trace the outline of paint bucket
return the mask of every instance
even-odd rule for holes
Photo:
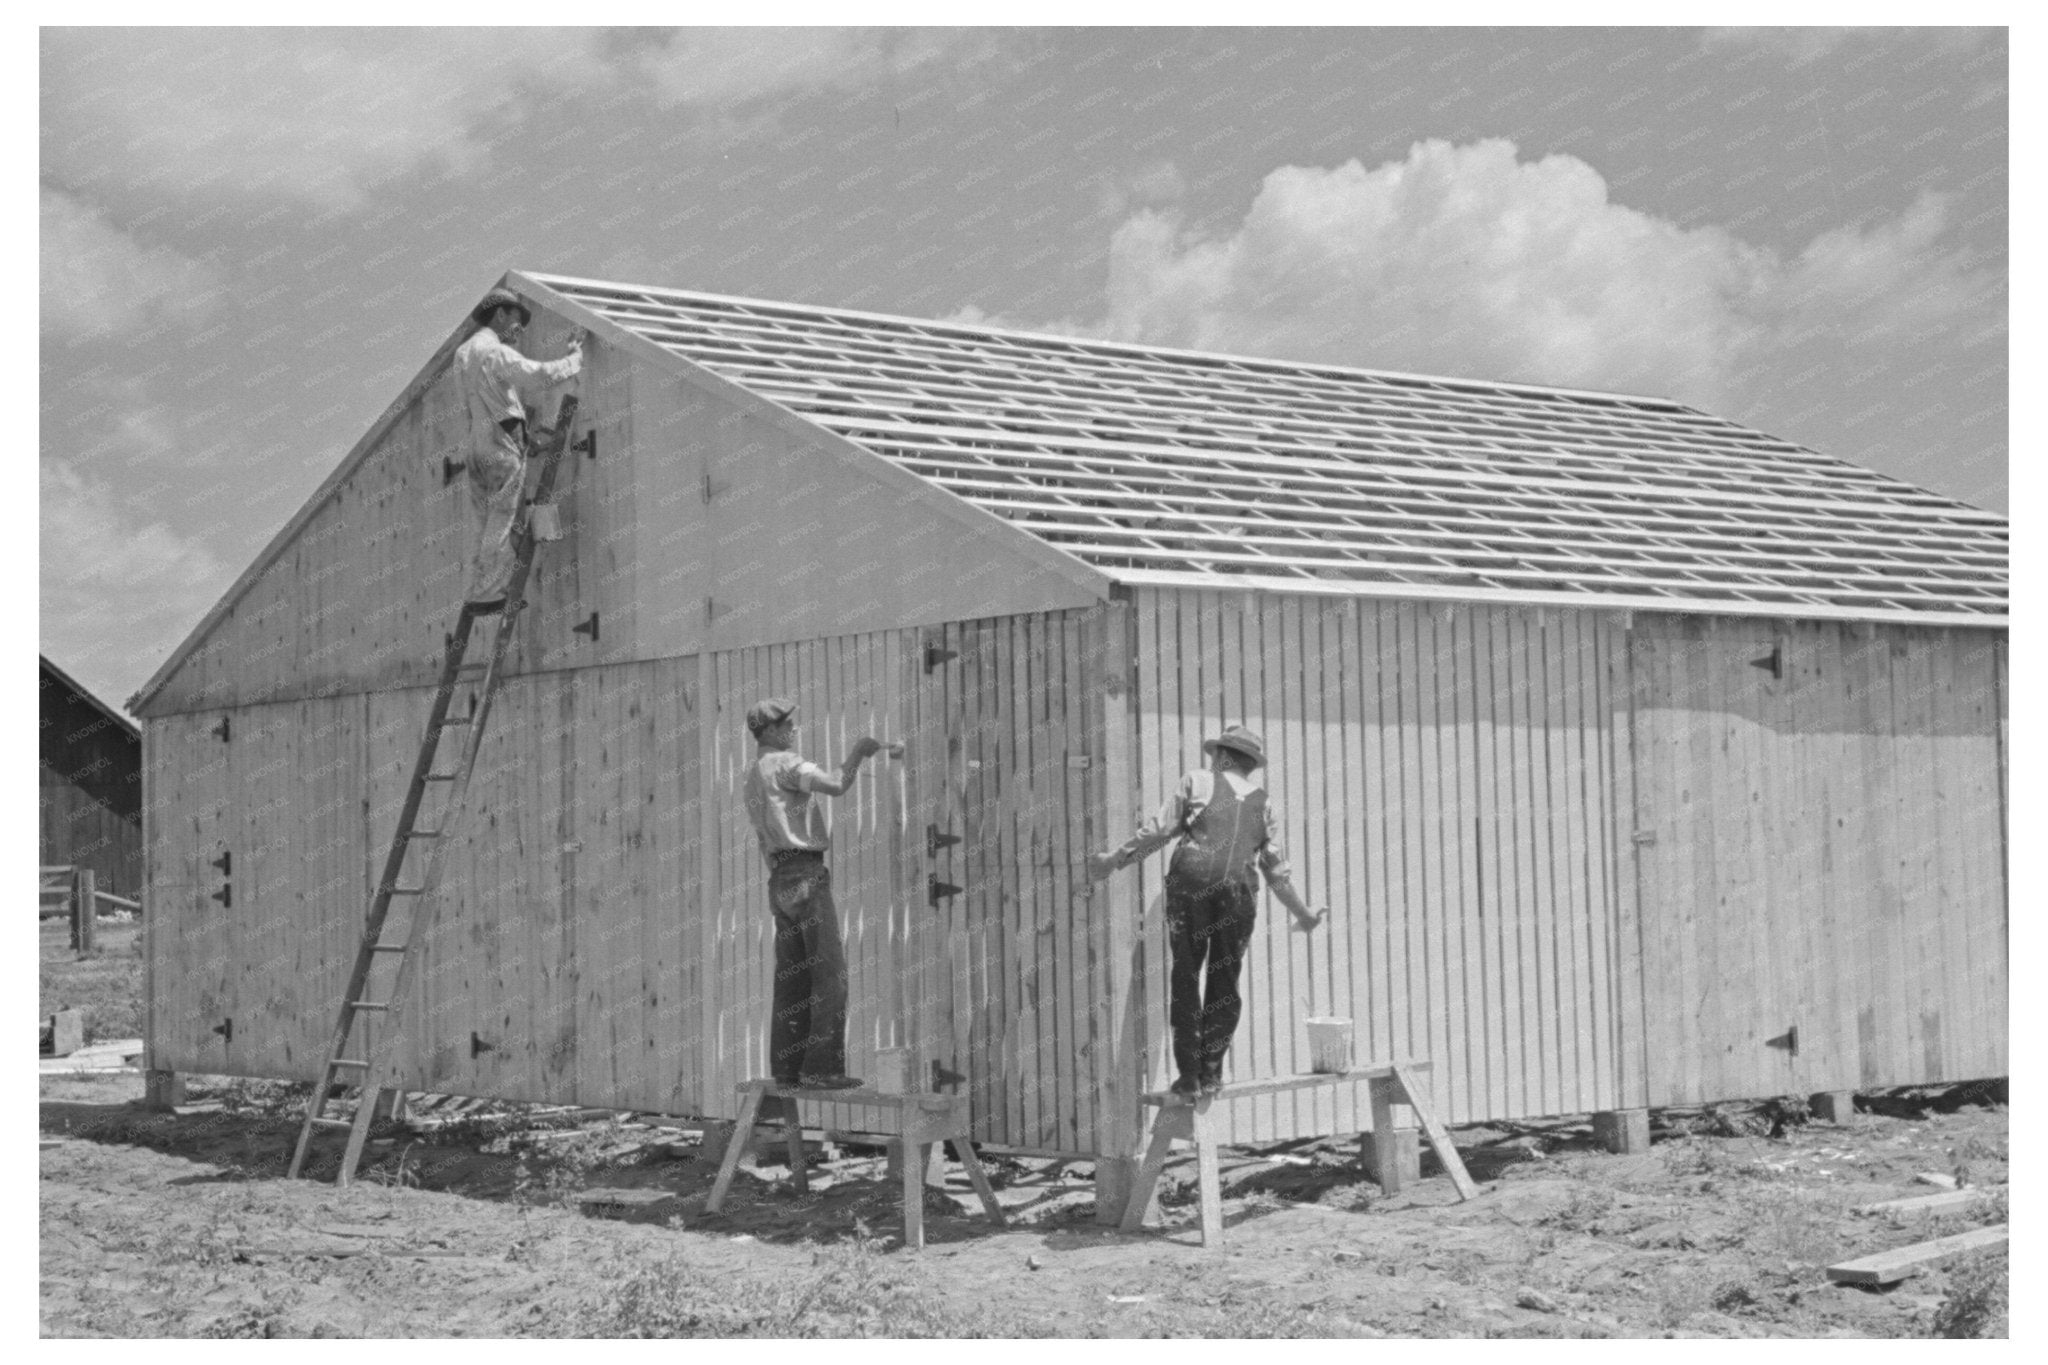
[[[1319,1017],[1304,1020],[1308,1034],[1311,1071],[1318,1074],[1338,1074],[1350,1069],[1352,1062],[1353,1021],[1347,1018]]]
[[[889,1094],[904,1094],[910,1092],[911,1053],[909,1048],[890,1047],[878,1049],[875,1055],[871,1088],[879,1092]]]
[[[529,525],[535,541],[546,543],[556,542],[563,538],[557,505],[550,503],[528,505]]]

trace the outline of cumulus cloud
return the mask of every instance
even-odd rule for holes
[[[1821,60],[1853,44],[1908,40],[1918,47],[1965,53],[1994,39],[1997,29],[1924,26],[1916,27],[1844,26],[1729,26],[1704,29],[1701,35],[1702,46],[1708,49],[1750,49],[1778,57],[1794,70]]]
[[[41,326],[67,339],[97,335],[149,318],[189,324],[203,320],[219,303],[223,281],[213,268],[173,250],[145,244],[113,225],[101,212],[73,196],[46,188],[41,190],[39,255]]]
[[[133,515],[114,491],[65,459],[46,457],[41,461],[39,606],[42,649],[116,704],[134,691],[217,598],[231,577],[216,556],[200,542],[183,537],[162,521]]]
[[[105,176],[161,191],[230,184],[329,206],[354,206],[377,179],[425,162],[460,170],[483,161],[490,124],[541,81],[579,85],[606,78],[595,33],[502,28],[434,30],[200,28],[43,29],[45,164],[62,164],[74,186]]]
[[[1931,326],[1997,331],[1995,283],[1942,246],[1945,201],[1927,194],[1897,221],[1825,233],[1790,261],[1715,226],[1686,228],[1610,201],[1604,179],[1587,163],[1563,154],[1523,163],[1511,142],[1491,140],[1460,146],[1438,141],[1416,144],[1405,159],[1368,169],[1355,161],[1335,168],[1285,167],[1271,173],[1240,226],[1224,236],[1192,235],[1172,211],[1138,211],[1116,230],[1111,245],[1107,316],[1092,332],[1119,339],[1398,369],[1667,395],[1715,407],[1775,349],[1821,332],[1851,345],[1926,334]]]
[[[649,79],[661,104],[727,108],[765,99],[820,90],[852,90],[904,75],[939,61],[968,64],[988,59],[999,41],[989,30],[809,28],[693,28],[674,31],[661,45],[641,52],[633,65]]]
[[[858,88],[944,60],[964,65],[987,59],[1004,40],[986,30],[684,29],[668,35],[512,28],[420,29],[100,29],[43,29],[43,153],[71,189],[88,189],[99,180],[167,195],[214,188],[347,210],[360,207],[381,180],[422,169],[472,175],[493,166],[495,142],[552,98],[589,94],[648,99],[665,108],[681,108],[711,128],[735,110],[778,97]]]

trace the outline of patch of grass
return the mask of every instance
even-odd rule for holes
[[[1615,1209],[1617,1197],[1612,1191],[1596,1186],[1587,1185],[1574,1188],[1566,1205],[1538,1219],[1538,1225],[1575,1232],[1585,1232]]]
[[[42,925],[39,942],[39,1014],[45,1018],[62,1009],[82,1009],[87,1042],[140,1037],[143,1032],[143,974],[142,939],[139,924],[100,923],[96,951],[84,956],[70,949],[67,923],[56,919]]]
[[[880,1241],[860,1227],[852,1239],[815,1253],[810,1271],[786,1284],[712,1277],[680,1256],[620,1273],[603,1293],[578,1305],[563,1322],[544,1325],[544,1334],[610,1338],[770,1337],[788,1338],[895,1337],[946,1338],[988,1335],[982,1317],[953,1309],[915,1267],[893,1261],[882,1253]]]
[[[1954,1263],[1948,1270],[1948,1291],[1930,1318],[1927,1334],[1932,1337],[1958,1339],[2000,1338],[2008,1335],[2007,1314],[2009,1303],[2009,1260],[2004,1250],[1977,1252]]]

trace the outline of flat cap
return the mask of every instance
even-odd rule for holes
[[[746,717],[746,722],[750,732],[757,736],[765,729],[793,715],[797,709],[796,701],[781,697],[771,697],[759,701],[749,708]]]

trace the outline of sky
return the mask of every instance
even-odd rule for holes
[[[45,29],[40,33],[40,649],[117,708],[164,661],[503,272],[514,268],[1264,356],[1668,396],[1985,508],[2007,510],[2008,52],[2000,29],[685,29],[681,31]]]

